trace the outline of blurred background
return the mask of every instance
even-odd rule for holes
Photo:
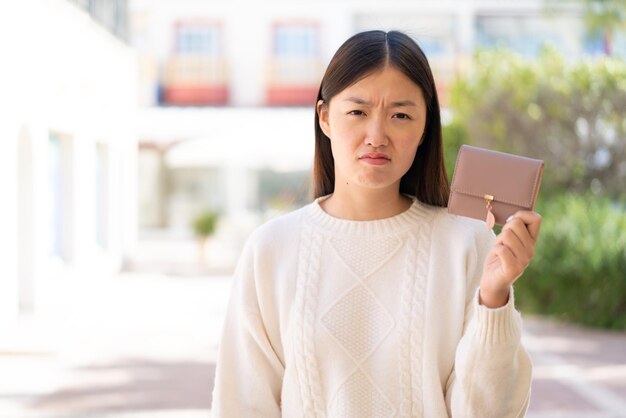
[[[233,269],[248,234],[263,221],[309,203],[313,145],[314,102],[324,68],[339,45],[353,33],[368,29],[403,30],[415,38],[431,61],[443,109],[444,137],[449,177],[460,145],[466,143],[539,158],[547,163],[537,209],[545,217],[536,257],[516,289],[516,300],[525,317],[524,341],[536,367],[529,417],[626,418],[626,0],[457,0],[427,1],[275,0],[266,2],[193,0],[22,0],[3,2],[0,17],[0,418],[155,417],[208,417],[210,409],[215,357]]]

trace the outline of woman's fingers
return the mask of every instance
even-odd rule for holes
[[[529,257],[532,257],[534,250],[534,245],[535,241],[532,237],[526,225],[523,220],[519,217],[512,217],[503,227],[501,232],[498,238],[503,240],[508,234],[512,234],[518,239],[522,246],[527,252]]]
[[[492,294],[494,288],[496,293],[503,290],[512,284],[521,276],[533,257],[535,244],[539,234],[541,223],[541,216],[535,212],[519,211],[509,219],[496,239],[496,243],[490,254],[485,261],[485,269],[486,273],[481,281],[481,292],[483,288],[487,295]]]
[[[502,264],[502,271],[509,277],[514,280],[521,275],[529,264],[534,254],[535,242],[539,233],[541,222],[541,216],[535,212],[523,211],[519,211],[509,219],[502,229],[496,240],[496,252]]]
[[[516,220],[519,220],[524,225],[533,241],[536,241],[539,235],[540,230],[541,226],[542,218],[538,213],[531,211],[518,211],[507,220],[505,227],[511,222],[515,223]]]
[[[518,228],[509,227],[503,230],[498,236],[496,240],[497,244],[502,245],[508,249],[516,260],[518,260],[521,265],[525,266],[529,263],[534,251],[534,248],[531,240],[525,227],[521,226],[524,232],[517,231]],[[522,238],[519,238],[521,234]]]
[[[507,246],[498,243],[494,248],[494,252],[500,260],[500,266],[507,286],[511,284],[522,274],[525,269],[526,265],[519,260]]]

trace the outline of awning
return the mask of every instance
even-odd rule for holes
[[[176,108],[166,107],[142,109],[138,114],[137,135],[140,143],[148,143],[168,148],[165,159],[170,168],[216,166],[250,168],[267,168],[279,171],[307,170],[312,167],[314,144],[314,108]]]

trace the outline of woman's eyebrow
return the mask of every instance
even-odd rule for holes
[[[398,101],[395,101],[391,103],[390,107],[405,107],[410,106],[417,107],[417,105],[414,101],[410,100],[402,100]],[[352,102],[356,104],[363,105],[371,105],[371,102],[368,101],[357,97],[349,97],[345,99],[342,101]]]
[[[366,105],[371,105],[371,102],[368,101],[357,97],[349,97],[345,99],[342,101],[347,101],[352,102],[357,104]]]
[[[391,107],[403,107],[410,106],[417,107],[417,104],[414,102],[410,100],[403,100],[399,101],[393,102],[391,104]]]

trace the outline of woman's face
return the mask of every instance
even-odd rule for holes
[[[425,128],[426,114],[426,106],[421,89],[400,71],[387,65],[383,69],[369,75],[332,97],[327,106],[320,101],[317,105],[321,129],[330,139],[335,168],[335,187],[346,185],[367,188],[393,188],[399,192],[400,178],[410,169]]]

